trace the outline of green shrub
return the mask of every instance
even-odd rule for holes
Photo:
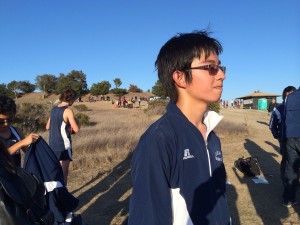
[[[24,103],[20,104],[17,104],[17,113],[15,117],[13,125],[20,128],[24,134],[25,135],[34,132],[36,133],[40,131],[44,131],[50,112],[49,106],[45,104],[39,104]]]
[[[80,112],[84,111],[88,111],[88,109],[86,105],[84,104],[81,104],[77,105],[73,105],[73,106],[76,110]]]
[[[168,103],[168,101],[164,100],[158,100],[160,99],[156,100],[150,101],[148,103],[148,109],[145,110],[146,114],[151,115],[161,115],[165,113],[166,111],[166,107]]]
[[[78,119],[79,123],[81,126],[85,126],[90,125],[90,120],[89,116],[83,113],[76,113],[75,116],[76,119]]]
[[[219,113],[220,109],[220,103],[218,102],[211,102],[213,103],[209,103],[208,108],[209,109],[218,113]]]

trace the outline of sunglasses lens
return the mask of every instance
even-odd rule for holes
[[[11,123],[11,119],[0,119],[0,124],[2,124],[2,125],[6,123],[9,124],[7,123]]]
[[[219,67],[216,65],[213,64],[209,65],[209,73],[212,75],[216,75],[218,73]]]

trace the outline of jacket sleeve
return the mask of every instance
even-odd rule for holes
[[[278,115],[280,112],[275,108],[271,115],[270,121],[269,123],[269,127],[271,131],[273,136],[275,139],[279,139],[279,132],[280,134],[279,129],[279,121],[280,123]]]
[[[130,201],[128,225],[172,225],[172,210],[171,203],[170,180],[170,154],[168,150],[168,145],[164,139],[155,134],[146,134],[141,139],[134,152],[132,160],[132,171],[131,171],[133,186],[133,192]]]

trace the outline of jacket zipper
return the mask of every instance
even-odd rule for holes
[[[212,177],[212,171],[211,167],[210,154],[209,156],[208,144],[206,140],[205,142],[206,150],[208,159],[209,169],[210,177]]]

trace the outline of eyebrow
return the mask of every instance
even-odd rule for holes
[[[203,63],[211,63],[219,65],[221,65],[221,60],[218,61],[220,62],[216,63],[216,61],[212,60],[207,60]]]

